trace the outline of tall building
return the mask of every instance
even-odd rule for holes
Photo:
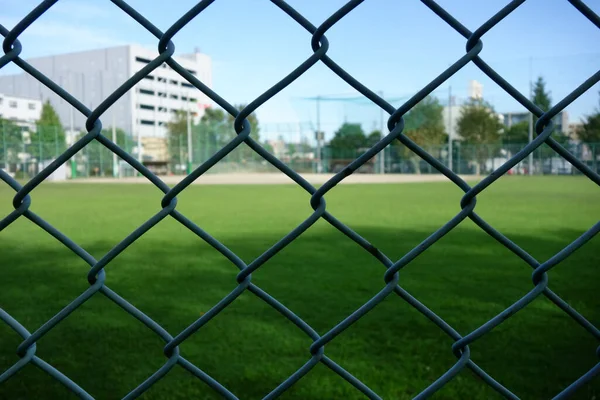
[[[166,124],[171,121],[175,111],[179,110],[190,111],[191,116],[197,120],[202,116],[204,109],[211,102],[208,98],[167,65],[163,64],[139,82],[102,115],[101,120],[105,129],[114,125],[135,136],[165,137],[166,133]],[[28,59],[29,63],[62,87],[90,109],[95,108],[120,85],[156,57],[158,52],[135,45],[125,45],[116,47]],[[71,124],[76,132],[85,130],[85,117],[78,111],[29,74],[23,73],[12,75],[0,76],[0,92],[9,95],[33,98],[44,101],[48,99],[57,111],[63,125],[70,131]],[[173,57],[178,63],[210,88],[212,84],[212,70],[210,56],[197,52]]]

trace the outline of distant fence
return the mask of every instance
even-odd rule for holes
[[[465,39],[466,51],[456,55],[457,60],[397,109],[350,75],[327,54],[330,44],[326,38],[327,31],[360,4],[360,0],[349,2],[316,27],[301,14],[282,0],[273,0],[284,18],[289,18],[307,31],[306,45],[312,45],[313,53],[285,77],[241,110],[235,108],[174,60],[175,44],[171,41],[179,30],[208,7],[213,1],[200,1],[164,33],[122,0],[111,0],[115,5],[156,37],[159,55],[126,81],[96,108],[91,110],[20,57],[22,46],[17,38],[57,2],[48,0],[41,3],[10,31],[0,25],[0,34],[5,37],[0,67],[13,63],[47,86],[87,118],[87,133],[24,185],[0,169],[0,177],[15,193],[14,199],[6,199],[15,209],[0,219],[0,232],[18,219],[27,219],[67,248],[88,265],[86,288],[40,326],[34,326],[29,319],[18,320],[0,308],[0,320],[23,338],[17,347],[15,363],[0,373],[0,386],[29,364],[35,365],[81,398],[93,399],[85,389],[42,358],[45,341],[61,338],[46,335],[92,297],[102,295],[118,306],[133,319],[137,319],[164,341],[165,362],[127,395],[127,400],[139,397],[178,365],[226,399],[238,399],[229,389],[187,359],[182,344],[225,309],[242,294],[253,295],[289,321],[312,341],[306,349],[306,362],[274,387],[264,399],[280,397],[317,365],[323,365],[369,399],[381,399],[377,393],[328,355],[326,347],[340,335],[391,295],[421,314],[454,342],[447,352],[456,357],[455,363],[426,387],[421,388],[416,398],[427,398],[455,379],[462,370],[469,369],[487,386],[506,398],[517,399],[517,395],[477,364],[482,357],[477,346],[471,346],[507,320],[542,296],[549,300],[548,305],[564,315],[600,342],[600,330],[550,288],[550,272],[570,255],[600,232],[600,223],[590,218],[591,228],[547,260],[539,261],[484,220],[476,211],[478,196],[544,144],[550,146],[555,154],[565,159],[596,185],[600,185],[600,175],[554,139],[552,118],[600,81],[600,70],[588,78],[548,111],[542,110],[520,93],[480,58],[484,35],[522,4],[523,0],[512,1],[474,31],[469,30],[433,0],[422,1],[433,13]],[[313,186],[292,169],[272,155],[251,136],[251,127],[247,117],[318,63],[322,64],[387,113],[390,133],[353,160],[319,188]],[[175,186],[170,187],[124,149],[102,134],[102,117],[109,107],[146,76],[165,63],[234,118],[235,136]],[[404,115],[458,71],[472,63],[520,104],[538,117],[535,140],[513,153],[499,154],[508,160],[491,166],[494,170],[472,187],[457,174],[463,168],[461,160],[454,172],[439,159],[404,135]],[[409,149],[408,157],[418,156],[464,192],[456,214],[419,244],[395,260],[334,216],[328,208],[325,197],[337,184],[366,166],[388,145],[398,141]],[[307,218],[251,262],[246,263],[235,253],[180,212],[176,197],[198,178],[243,143],[279,171],[289,177],[310,195],[306,198],[313,211]],[[105,270],[116,257],[165,218],[172,218],[223,255],[239,271],[232,283],[233,289],[200,316],[191,313],[189,324],[183,330],[171,333],[150,317],[108,287],[110,276]],[[100,258],[95,258],[72,240],[30,209],[34,189],[59,168],[96,141],[108,148],[164,193],[157,212]],[[461,333],[407,291],[401,276],[411,262],[468,218],[493,240],[531,268],[531,288],[512,304],[477,327]],[[329,224],[381,265],[381,286],[367,301],[340,321],[331,321],[329,328],[316,330],[292,310],[260,288],[252,278],[253,273],[318,222]],[[557,400],[569,397],[600,373],[599,361],[556,395]],[[582,15],[579,23],[591,23],[600,29],[600,17],[579,0],[569,1]],[[525,350],[546,352],[550,358],[554,349],[544,347],[544,332],[531,332],[540,347]],[[546,377],[530,376],[531,385],[543,385]],[[478,156],[480,173],[488,170],[484,156]],[[589,348],[590,356],[600,355],[600,348]],[[496,149],[490,149],[488,157],[496,159]],[[495,361],[487,359],[481,364],[487,367]],[[26,282],[17,290],[28,290]],[[548,4],[540,3],[537,7],[541,10]],[[539,164],[543,171],[544,157]],[[499,282],[485,282],[497,286]]]
[[[28,141],[2,140],[0,148],[0,167],[19,179],[32,178],[42,168],[60,155],[65,143]],[[465,144],[455,140],[452,147],[451,170],[459,174],[486,174],[496,169],[525,147],[528,143],[520,143],[484,145]],[[300,150],[298,143],[284,142],[288,147],[276,156],[285,164],[295,171],[301,173],[338,173],[367,149],[343,150],[323,146],[319,163],[315,146],[304,145]],[[188,144],[165,139],[164,156],[158,159],[143,152],[144,164],[158,175],[183,175],[210,159],[222,146],[194,136],[192,146],[192,164],[188,165]],[[114,153],[98,142],[93,141],[67,161],[67,178],[104,177],[129,177],[137,174],[134,168],[120,158],[115,159]],[[440,172],[402,145],[390,145],[358,169],[357,173],[414,174],[432,174]],[[206,173],[251,172],[276,172],[277,169],[245,145],[241,145],[223,158]],[[533,175],[576,175],[581,173],[545,144],[533,150]],[[566,146],[570,152],[594,171],[600,171],[600,143],[571,143]],[[447,167],[449,160],[447,144],[421,147]],[[137,141],[128,135],[120,138],[120,147],[136,158]],[[520,162],[507,173],[511,174],[529,174],[529,166],[526,160]],[[0,131],[0,140],[5,137]]]

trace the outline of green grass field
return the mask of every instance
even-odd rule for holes
[[[107,266],[106,284],[176,336],[235,287],[236,268],[221,255],[169,216]],[[531,290],[531,268],[467,220],[400,272],[400,284],[463,334],[467,334]],[[384,268],[360,247],[322,220],[253,274],[253,281],[323,334],[384,287]],[[260,399],[308,360],[311,341],[299,329],[248,291],[182,345],[180,353],[243,399]],[[38,342],[36,354],[60,370],[98,399],[122,398],[164,363],[163,342],[142,324],[98,293]],[[326,354],[386,399],[408,399],[420,392],[455,363],[450,338],[394,294],[325,347]],[[472,359],[522,399],[540,399],[554,396],[598,362],[595,339],[543,296],[470,346]],[[583,177],[504,177],[478,197],[477,213],[539,260],[547,259],[600,220],[600,189]],[[58,242],[22,217],[0,233],[0,305],[32,332],[87,288],[87,265]],[[462,192],[450,183],[373,185],[341,185],[326,195],[328,210],[394,259],[398,259],[457,213]],[[293,185],[257,186],[191,186],[179,196],[178,209],[249,263],[310,214],[309,195]],[[149,185],[45,184],[33,191],[31,208],[98,259],[160,208],[161,192]],[[596,325],[600,326],[600,238],[596,237],[549,273],[550,287]],[[318,365],[281,398],[308,399],[358,399],[364,396],[326,367]],[[31,364],[0,387],[0,399],[67,399],[76,397]],[[144,399],[219,398],[210,388],[178,366],[145,394]],[[467,369],[435,395],[434,399],[500,398]],[[22,339],[9,328],[0,323],[0,372],[18,360],[15,350]],[[12,191],[0,184],[0,216],[11,212]],[[600,396],[600,376],[576,394],[580,399]]]

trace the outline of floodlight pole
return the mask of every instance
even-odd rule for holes
[[[380,174],[384,174],[385,172],[385,148],[383,148],[379,154],[380,168]],[[380,108],[380,128],[381,140],[385,136],[384,131],[384,112],[382,108]],[[382,99],[383,99],[384,95],[383,91],[380,91],[379,94]]]
[[[452,89],[449,85],[449,89],[448,112],[448,167],[452,172],[453,168],[453,160],[452,137],[453,132],[452,119]]]
[[[188,91],[187,99],[186,103],[187,103],[186,111],[187,121],[187,131],[188,153],[188,159],[187,174],[190,174],[192,171],[192,156],[193,158],[192,151],[192,138],[191,129],[190,106],[190,101],[189,97],[190,95]]]
[[[316,172],[319,173],[322,171],[321,158],[321,138],[320,115],[320,96],[316,96],[316,128],[317,126],[316,133],[316,142],[317,150],[316,148],[317,156],[317,165]]]
[[[116,125],[116,111],[114,108],[112,111],[112,139],[113,143],[117,144]],[[118,175],[118,166],[117,155],[114,151],[113,154],[113,169],[112,167],[113,173],[113,178],[116,178]]]
[[[529,121],[528,140],[530,144],[533,140],[533,113],[529,112]],[[533,102],[532,83],[532,60],[530,56],[529,63],[529,73],[530,77],[529,82],[529,97]],[[528,175],[533,175],[533,151],[528,156]]]

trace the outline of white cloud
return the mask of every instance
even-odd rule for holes
[[[103,47],[107,47],[125,44],[126,42],[121,38],[113,34],[110,30],[101,28],[92,27],[88,25],[61,22],[53,20],[36,20],[18,37],[23,46],[23,57],[34,57],[56,53],[62,53],[71,52]],[[1,18],[0,21],[7,29],[11,29],[17,24],[19,20],[14,18]]]

